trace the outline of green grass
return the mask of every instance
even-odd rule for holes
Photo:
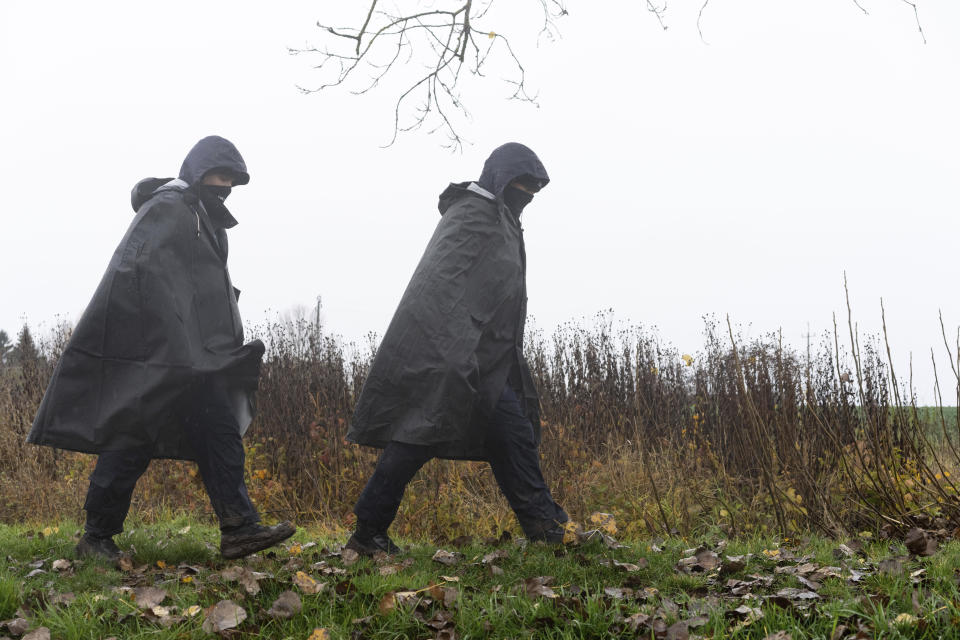
[[[315,628],[327,628],[332,638],[433,638],[437,632],[426,623],[445,608],[438,602],[419,607],[418,614],[402,605],[382,614],[380,604],[390,592],[419,590],[437,584],[458,589],[458,599],[448,610],[458,638],[654,638],[652,629],[631,630],[627,619],[638,612],[661,620],[664,627],[702,614],[707,619],[690,633],[709,638],[762,638],[783,629],[794,638],[831,638],[841,624],[853,635],[862,626],[873,638],[958,638],[960,543],[950,542],[931,558],[905,560],[903,573],[894,576],[877,570],[878,561],[907,553],[901,543],[867,541],[864,558],[839,560],[833,555],[838,543],[815,537],[800,542],[758,538],[731,540],[719,556],[754,554],[743,569],[719,576],[717,571],[688,575],[675,568],[684,551],[702,544],[714,547],[722,538],[712,534],[698,540],[628,541],[629,548],[611,550],[599,542],[558,549],[542,545],[504,544],[508,557],[495,562],[503,571],[496,575],[480,560],[494,548],[478,541],[458,550],[464,558],[450,567],[431,560],[436,548],[430,543],[405,541],[410,551],[384,563],[392,565],[409,558],[412,562],[390,575],[381,575],[382,564],[365,558],[346,568],[334,551],[344,539],[325,538],[322,532],[300,530],[294,540],[317,544],[298,553],[282,547],[240,563],[251,570],[270,574],[259,582],[261,593],[251,597],[239,583],[224,580],[219,572],[238,563],[222,561],[216,552],[217,530],[182,518],[162,525],[135,526],[116,539],[121,548],[134,551],[133,560],[142,570],[122,572],[103,562],[75,561],[72,551],[78,529],[75,523],[62,523],[46,536],[25,527],[0,525],[0,545],[4,559],[0,569],[0,619],[11,618],[18,609],[29,616],[31,627],[48,626],[54,638],[65,640],[109,637],[170,639],[210,638],[201,628],[203,613],[166,627],[140,610],[124,587],[157,586],[170,595],[162,605],[183,611],[194,605],[205,608],[228,598],[243,607],[249,616],[229,637],[307,639]],[[841,567],[844,576],[824,578],[818,591],[820,598],[807,608],[782,607],[766,598],[786,587],[805,588],[796,576],[774,570],[804,563]],[[289,620],[272,619],[265,613],[280,593],[291,588],[300,594],[304,609]],[[523,579],[551,575],[555,599],[526,595]],[[306,595],[291,584],[298,569],[329,585],[317,595]],[[752,581],[755,576],[772,577],[772,584],[751,587],[752,598],[731,595],[727,580]],[[734,609],[743,604],[761,609],[762,617],[745,623],[735,618]],[[74,560],[72,569],[57,574],[51,564],[60,557]],[[604,592],[608,588],[633,589],[633,595],[618,599]],[[611,560],[646,566],[632,573],[611,565]],[[324,575],[315,562],[346,571],[343,575]],[[847,581],[850,567],[867,574],[858,584]],[[39,561],[44,573],[26,577]]]

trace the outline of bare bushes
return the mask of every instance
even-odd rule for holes
[[[922,408],[894,374],[886,336],[858,336],[851,319],[798,350],[784,343],[776,332],[744,340],[728,322],[706,321],[704,348],[693,354],[680,353],[651,330],[616,324],[608,313],[586,322],[565,324],[549,335],[533,330],[525,347],[541,393],[544,434],[541,450],[545,473],[556,496],[574,516],[600,509],[613,511],[630,534],[685,531],[714,526],[739,532],[819,530],[834,533],[960,525],[957,479],[960,472],[960,429],[955,408]],[[251,330],[268,344],[258,402],[260,411],[248,435],[248,479],[252,497],[265,514],[350,525],[352,505],[375,464],[377,452],[344,442],[353,405],[374,354],[376,340],[355,346],[325,332],[317,319],[301,318],[258,325]],[[0,475],[0,520],[78,515],[92,456],[57,453],[23,443],[57,352],[44,345],[36,369],[5,367],[0,378]],[[514,525],[486,464],[435,461],[427,465],[410,486],[396,528],[402,534],[449,536],[481,529]],[[168,508],[210,512],[192,464],[157,462],[138,487],[135,506],[146,516]],[[954,347],[950,347],[950,400],[958,381]]]

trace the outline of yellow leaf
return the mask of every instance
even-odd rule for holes
[[[492,31],[488,33],[488,37],[491,39],[493,39],[495,38],[497,34],[494,32]]]
[[[914,616],[908,613],[901,613],[895,618],[894,623],[898,625],[912,625],[917,623],[918,619]]]
[[[720,516],[725,518],[728,517],[729,517],[729,512],[725,509],[720,509],[719,514]]]
[[[157,560],[156,563],[157,567],[161,569],[165,569],[168,565],[162,560]]]
[[[300,543],[296,543],[291,546],[289,550],[290,554],[295,555],[299,555],[302,551],[302,547]]]
[[[568,520],[563,527],[564,531],[563,536],[563,544],[567,545],[577,543],[577,530],[578,528],[576,524],[573,520]]]
[[[192,605],[184,610],[184,614],[188,617],[194,617],[202,611],[201,607],[197,605]]]
[[[193,582],[193,576],[185,576],[180,580],[184,583],[188,584]]]
[[[680,357],[685,363],[687,367],[692,366],[693,360],[694,360],[692,356],[688,354],[684,354]]]
[[[329,631],[325,628],[315,628],[307,640],[330,640],[331,637]]]
[[[617,528],[615,519],[613,515],[608,513],[595,512],[589,516],[589,521],[591,525],[605,532],[610,535],[615,535],[617,532]]]
[[[47,526],[42,530],[43,537],[48,537],[54,534],[59,532],[59,527],[51,527]]]

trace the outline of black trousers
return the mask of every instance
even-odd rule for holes
[[[195,453],[200,474],[211,503],[223,530],[259,521],[259,516],[248,495],[244,480],[245,455],[239,429],[230,407],[225,382],[213,379],[198,385],[178,412],[183,429]],[[148,467],[152,456],[151,447],[105,452],[100,454],[91,477],[84,507],[87,512],[85,531],[90,534],[102,537],[114,536],[122,531],[136,482]]]
[[[489,463],[499,487],[507,499],[525,533],[529,536],[539,534],[569,519],[567,514],[553,499],[542,475],[539,462],[539,452],[531,422],[527,417],[515,392],[508,386],[504,390],[489,424],[488,439]],[[406,486],[422,466],[433,457],[430,447],[393,441],[385,448],[354,509],[358,522],[376,531],[386,531],[396,516]]]

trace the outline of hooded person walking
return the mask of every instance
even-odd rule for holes
[[[523,354],[523,340],[527,301],[525,277],[526,259],[520,214],[550,178],[534,151],[519,143],[507,143],[491,152],[478,181],[449,185],[439,197],[439,210],[442,217],[408,285],[376,355],[359,398],[347,437],[350,442],[384,449],[354,509],[358,524],[346,546],[362,554],[400,551],[387,535],[407,485],[422,465],[432,458],[486,460],[528,539],[557,543],[563,540],[563,525],[570,518],[552,497],[544,481],[539,464],[540,421],[537,392]]]
[[[51,379],[27,440],[32,443],[99,455],[87,492],[85,533],[76,548],[77,555],[117,559],[121,553],[111,537],[121,532],[136,482],[154,457],[195,461],[221,527],[221,554],[228,558],[237,558],[273,545],[295,533],[290,522],[265,528],[250,500],[244,482],[244,451],[241,438],[252,419],[252,396],[257,386],[264,345],[258,340],[245,344],[238,304],[239,291],[232,286],[227,267],[227,230],[238,223],[223,203],[233,187],[249,183],[245,162],[234,145],[223,137],[209,136],[199,141],[186,156],[177,179],[144,179],[134,187],[131,199],[136,216],[118,246],[93,297],[74,330]]]

